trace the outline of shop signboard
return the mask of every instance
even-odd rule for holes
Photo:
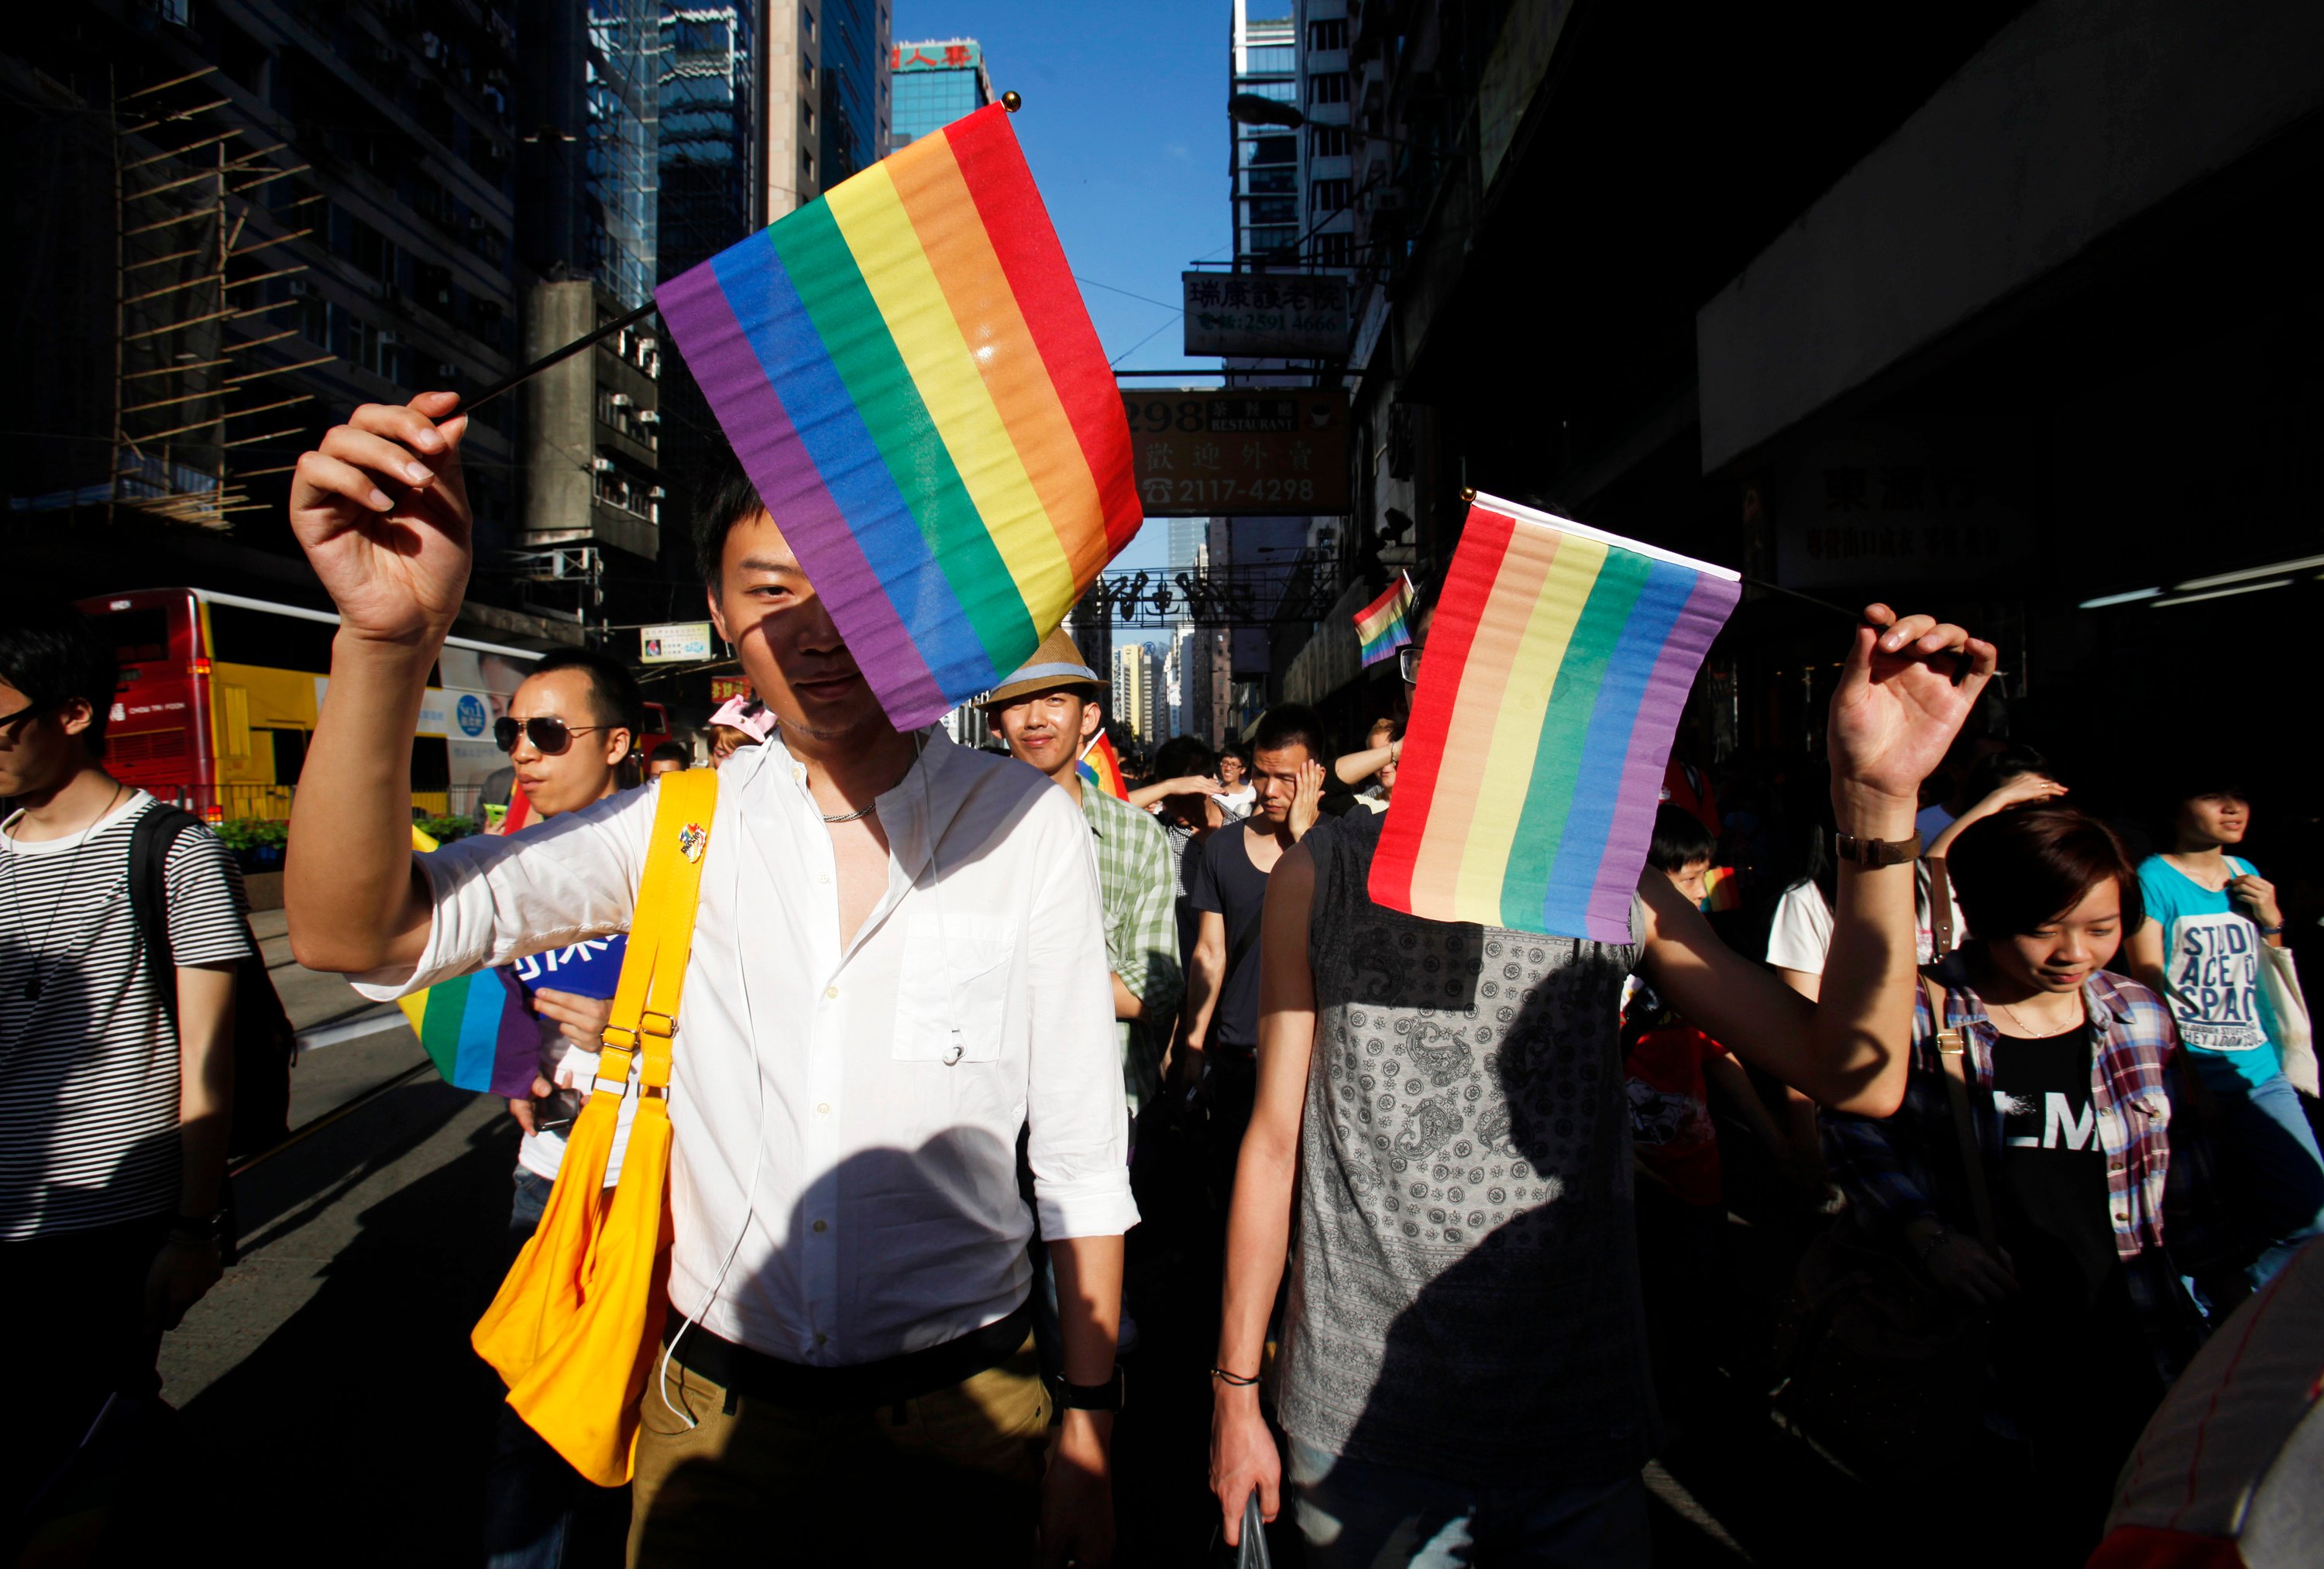
[[[1333,274],[1189,271],[1182,273],[1184,352],[1192,355],[1342,360],[1349,354],[1353,326],[1349,280]]]
[[[1131,436],[1138,488],[1146,516],[1336,515],[1348,511],[1347,400],[1343,391],[1268,389],[1175,390],[1124,389],[1123,399]]]

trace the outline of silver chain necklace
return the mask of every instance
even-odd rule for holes
[[[118,782],[107,804],[83,830],[68,855],[63,883],[51,907],[39,943],[28,949],[28,960],[32,970],[19,993],[23,1001],[37,1003],[44,993],[44,979],[41,968],[60,910],[75,886],[72,874],[79,855],[98,825],[107,818],[117,804],[124,788]],[[29,938],[29,922],[25,921],[17,858],[21,851],[11,852],[8,858],[11,899],[20,921]]]

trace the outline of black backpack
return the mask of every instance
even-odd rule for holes
[[[273,1146],[287,1136],[290,1070],[296,1060],[297,1037],[268,975],[263,956],[253,954],[237,968],[233,1047],[235,1084],[228,1146],[229,1162]],[[129,891],[146,961],[175,1029],[177,1004],[165,904],[164,865],[180,834],[198,825],[194,815],[171,804],[157,803],[134,826],[129,855]]]

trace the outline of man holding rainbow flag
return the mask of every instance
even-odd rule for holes
[[[653,1034],[637,1085],[598,1079],[593,1098],[651,1096],[669,1175],[659,1263],[632,1276],[646,1299],[595,1319],[621,1361],[598,1427],[565,1425],[593,1381],[567,1378],[526,1419],[603,1482],[632,1482],[632,1563],[721,1565],[782,1555],[800,1562],[1022,1564],[1102,1564],[1112,1556],[1110,1461],[1123,1234],[1138,1219],[1128,1182],[1126,1106],[1088,819],[1046,778],[1010,760],[953,746],[935,720],[1019,668],[1140,522],[1120,395],[1001,106],[927,135],[658,291],[661,317],[724,426],[740,467],[707,487],[696,536],[709,611],[779,728],[718,770],[709,820],[656,823],[670,779],[519,832],[410,856],[403,780],[420,698],[470,574],[471,519],[459,467],[467,413],[448,392],[360,408],[298,463],[290,520],[342,618],[300,800],[329,802],[328,820],[294,812],[285,883],[294,949],[308,967],[352,973],[376,996],[614,931],[680,958],[684,1019],[649,1011],[625,1040]],[[1035,1364],[1020,1135],[1062,1312],[1062,1422]],[[687,895],[689,923],[639,893],[650,866]],[[634,1136],[609,1228],[641,1167]],[[632,1255],[657,1247],[652,1225],[621,1233]],[[567,1201],[568,1158],[550,1214],[588,1215]]]

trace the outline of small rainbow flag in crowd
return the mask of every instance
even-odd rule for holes
[[[1397,582],[1353,618],[1360,645],[1362,666],[1368,667],[1393,656],[1412,642],[1406,620],[1416,594],[1408,575],[1399,572]]]
[[[1082,781],[1120,799],[1127,800],[1129,792],[1117,752],[1106,733],[1101,729],[1084,751],[1077,766],[1077,773]]]
[[[425,1052],[447,1082],[459,1088],[529,1098],[537,1072],[540,1036],[538,1023],[511,968],[501,967],[452,978],[398,1000]],[[412,830],[413,849],[424,852],[438,849],[438,841],[415,827]]]
[[[1694,673],[1740,594],[1737,573],[1481,494],[1475,497],[1438,601],[1403,748],[1397,785],[1370,875],[1370,892],[1379,904],[1418,916],[1616,942],[1630,940],[1630,901],[1643,867],[1667,755]]]
[[[1002,106],[994,104],[921,138],[656,291],[663,317],[721,424],[894,725],[925,724],[995,684],[1024,661],[1142,523],[1120,395]]]
[[[1737,867],[1712,867],[1706,870],[1704,881],[1705,894],[1701,908],[1705,914],[1726,913],[1740,909],[1743,904],[1740,875]]]

